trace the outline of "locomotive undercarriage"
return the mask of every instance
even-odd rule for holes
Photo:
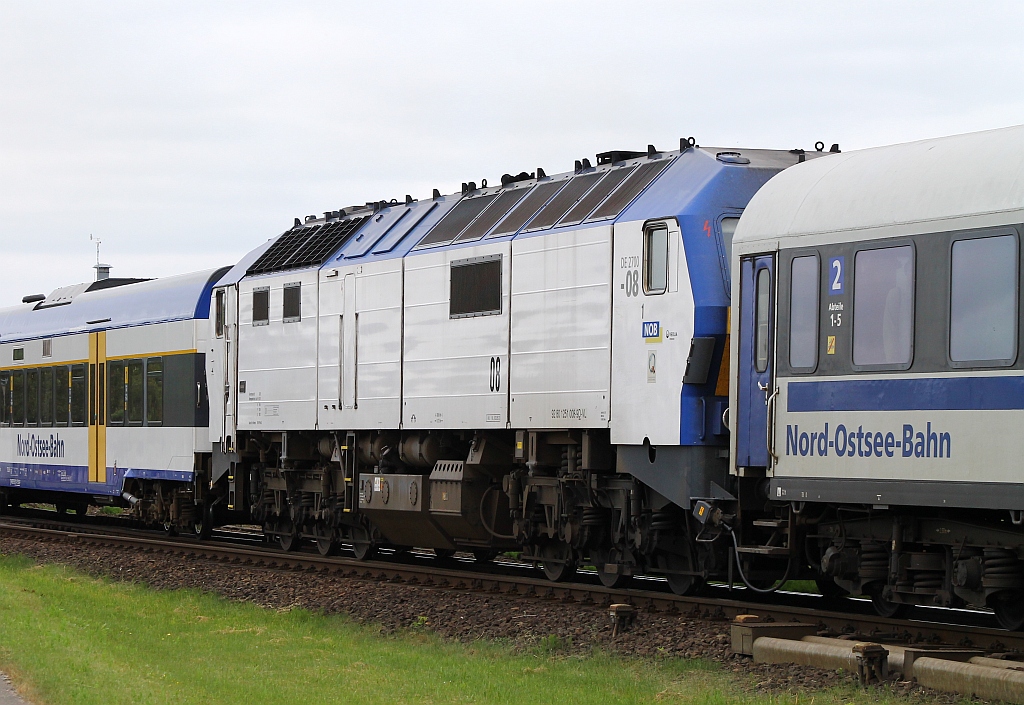
[[[568,580],[581,564],[593,565],[604,585],[619,585],[637,573],[664,575],[677,593],[694,592],[724,564],[720,544],[706,545],[694,541],[700,525],[685,511],[628,475],[615,472],[615,454],[606,431],[406,432],[383,431],[338,433],[307,432],[249,433],[239,438],[239,461],[209,494],[226,499],[226,510],[243,511],[286,551],[296,548],[301,540],[313,541],[322,554],[330,554],[346,544],[361,558],[369,558],[379,549],[431,548],[443,558],[458,550],[472,552],[478,560],[489,560],[503,551],[520,551],[522,558],[536,562],[551,580]]]
[[[768,591],[794,579],[814,579],[825,596],[870,595],[879,613],[895,615],[910,605],[989,606],[1007,629],[1024,628],[1024,561],[1017,551],[1022,530],[1008,514],[943,514],[772,502],[765,478],[736,478],[735,484],[685,511],[629,475],[615,472],[615,455],[606,433],[589,431],[248,433],[229,494],[215,487],[211,497],[235,496],[228,509],[243,510],[287,551],[309,539],[326,555],[347,544],[363,559],[382,549],[432,548],[441,557],[465,550],[483,561],[512,550],[540,566],[551,581],[568,580],[581,565],[592,565],[604,585],[618,586],[635,574],[663,575],[677,594],[692,593],[709,580],[746,583],[751,589]]]

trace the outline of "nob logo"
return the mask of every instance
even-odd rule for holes
[[[644,321],[642,324],[642,337],[649,342],[660,341],[662,336],[661,337],[660,322],[658,321]]]

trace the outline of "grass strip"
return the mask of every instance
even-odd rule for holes
[[[499,643],[452,644],[430,634],[426,623],[397,635],[386,635],[338,616],[326,616],[299,609],[273,611],[195,591],[162,591],[90,577],[61,566],[37,565],[20,556],[0,556],[0,666],[33,702],[55,705],[66,703],[237,703],[247,705],[270,703],[599,703],[678,702],[707,704],[800,702],[800,698],[759,696],[739,686],[736,677],[706,662],[675,659],[646,660],[624,659],[600,653],[585,657],[566,657],[556,636],[542,639],[535,650],[526,654]],[[878,696],[843,690],[816,695],[818,703],[879,702]]]

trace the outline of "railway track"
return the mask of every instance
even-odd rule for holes
[[[212,542],[181,536],[145,535],[100,523],[73,524],[36,517],[7,517],[0,521],[0,535],[45,541],[87,543],[93,545],[175,555],[193,559],[294,572],[305,571],[442,589],[474,591],[515,597],[558,601],[598,609],[625,602],[642,611],[726,621],[742,614],[755,614],[770,621],[815,623],[820,631],[883,642],[971,647],[993,652],[1024,651],[1024,634],[997,629],[992,614],[969,610],[919,610],[906,619],[888,619],[872,614],[868,601],[848,599],[837,601],[799,593],[776,593],[773,603],[741,589],[713,586],[702,596],[679,596],[670,592],[662,579],[636,579],[629,588],[607,588],[599,584],[595,575],[581,574],[576,582],[554,583],[536,576],[530,565],[519,561],[496,561],[487,565],[454,559],[442,562],[427,553],[415,552],[362,561],[344,556],[323,557],[315,553],[277,551],[240,532],[218,532]]]

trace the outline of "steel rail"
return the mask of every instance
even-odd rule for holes
[[[239,566],[322,573],[361,579],[453,590],[463,590],[516,597],[554,600],[596,609],[619,603],[631,604],[641,611],[704,619],[728,621],[742,614],[756,614],[767,621],[815,623],[820,631],[891,643],[967,646],[993,652],[1024,651],[1024,634],[989,627],[913,619],[893,619],[798,604],[779,604],[710,595],[684,596],[636,587],[614,588],[582,583],[553,583],[545,579],[523,575],[514,566],[495,564],[487,571],[398,562],[393,560],[359,560],[342,556],[324,557],[314,553],[286,552],[267,547],[175,537],[160,538],[99,531],[85,525],[58,529],[37,526],[38,520],[0,522],[0,535],[33,538],[46,541],[80,543],[179,555],[192,559],[208,560]],[[824,598],[810,598],[820,603]]]

